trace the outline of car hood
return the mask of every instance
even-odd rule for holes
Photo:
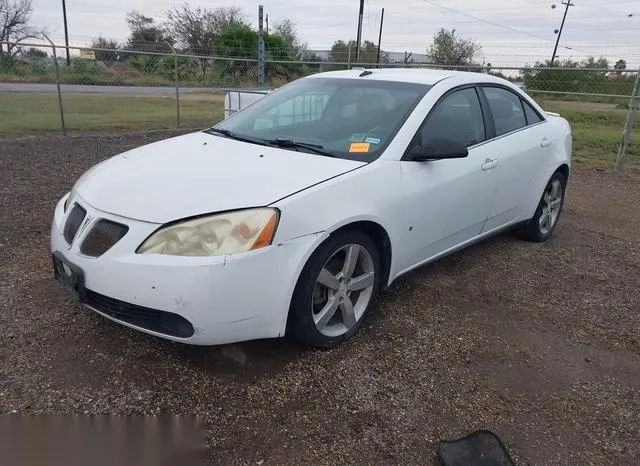
[[[197,132],[148,144],[113,157],[95,166],[79,179],[74,189],[85,201],[98,210],[133,219],[157,223],[162,223],[202,214],[251,207],[268,205],[284,197],[363,165],[362,162],[246,143],[202,132]]]

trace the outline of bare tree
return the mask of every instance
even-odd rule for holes
[[[302,58],[308,48],[308,44],[302,40],[293,21],[288,18],[286,18],[281,21],[275,23],[273,30],[273,34],[281,36],[286,42],[297,58]]]
[[[240,9],[236,7],[221,7],[213,10],[205,8],[192,8],[186,3],[179,7],[175,7],[167,13],[166,28],[175,39],[181,48],[192,53],[201,54],[212,54],[216,37],[224,34],[232,25],[245,25],[244,17]]]
[[[403,62],[405,64],[413,64],[415,61],[413,57],[413,52],[409,52],[405,51],[404,53]]]
[[[0,0],[0,42],[19,42],[26,39],[37,37],[39,32],[29,24],[33,9],[31,0]],[[0,44],[0,53],[5,53],[14,56],[20,53],[21,49],[18,45],[12,44]]]
[[[233,26],[246,26],[244,15],[239,7],[222,7],[211,10],[207,8],[192,8],[186,3],[179,7],[175,7],[167,12],[166,29],[177,42],[180,48],[187,52],[202,55],[210,55],[214,53],[217,41]],[[206,58],[200,58],[201,73],[206,73],[210,60]]]

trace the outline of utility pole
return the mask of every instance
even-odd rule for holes
[[[356,64],[359,64],[360,58],[360,49],[362,34],[363,10],[364,12],[364,0],[360,0],[359,12],[358,27],[357,31],[356,52]]]
[[[66,5],[66,1],[62,0],[63,17],[64,25],[65,38],[66,52],[66,58],[67,66],[70,66],[70,54],[69,50],[68,31],[67,20]]]
[[[567,15],[570,6],[575,6],[575,4],[571,3],[571,0],[567,0],[566,2],[562,2],[561,4],[566,5],[561,26],[559,30],[552,57],[551,60],[551,66],[553,66],[557,52],[558,47]],[[554,6],[551,8],[555,8],[555,4]]]
[[[378,64],[380,63],[381,45],[381,41],[383,29],[384,15],[384,8],[382,8],[380,26],[379,35],[378,46],[376,63]]]
[[[266,35],[270,34],[269,33],[269,20],[268,15],[267,13],[265,18],[266,28]]]
[[[263,19],[263,5],[259,5],[259,16],[258,21],[259,25],[258,32],[258,87],[262,89],[265,85],[265,51]]]

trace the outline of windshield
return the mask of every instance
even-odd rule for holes
[[[257,143],[261,141],[290,150],[328,155],[364,161],[371,161],[378,157],[393,138],[406,119],[431,86],[420,84],[359,79],[327,78],[310,78],[295,81],[266,96],[214,127],[218,134]]]

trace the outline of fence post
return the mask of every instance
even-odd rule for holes
[[[176,127],[179,128],[180,126],[180,112],[179,93],[179,89],[178,66],[178,59],[176,51],[172,45],[168,41],[167,43],[172,51],[174,58],[174,77],[175,83],[176,105]]]
[[[58,99],[60,117],[63,134],[66,136],[66,128],[62,100],[60,80],[59,71],[59,65],[57,60],[56,47],[47,35],[43,33],[44,38],[49,42],[52,48],[52,51],[56,76],[56,80]]]
[[[258,88],[265,88],[265,44],[264,40],[263,17],[263,5],[259,5],[258,26]]]
[[[637,104],[636,100],[640,95],[640,70],[639,68],[632,94],[629,103],[629,107],[623,133],[616,160],[614,171],[619,172],[622,168],[626,154],[632,131],[637,110]]]

